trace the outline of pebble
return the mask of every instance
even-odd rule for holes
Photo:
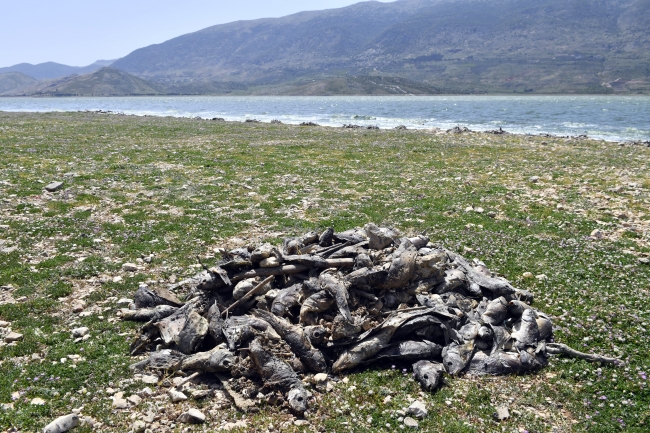
[[[79,338],[84,336],[88,334],[89,332],[89,328],[87,327],[79,327],[81,328],[76,328],[71,331],[72,337],[75,338]]]
[[[73,313],[79,313],[83,311],[86,307],[86,302],[82,300],[78,299],[77,299],[71,302],[71,304]]]
[[[314,381],[316,385],[321,386],[326,386],[328,379],[328,378],[327,374],[323,373],[319,373],[315,375],[314,376]]]
[[[596,229],[591,232],[590,237],[600,239],[603,237],[603,231],[599,229]]]
[[[412,403],[408,408],[407,413],[414,416],[414,417],[422,419],[426,417],[428,415],[428,411],[425,406],[423,402],[422,402],[418,400]]]
[[[527,279],[531,279],[534,278],[534,274],[530,272],[524,272],[522,276]]]
[[[529,180],[531,183],[535,183],[539,182],[540,179],[539,176],[533,176],[529,178]]]
[[[191,424],[200,424],[205,422],[206,417],[203,413],[196,409],[192,408],[185,412],[180,415],[177,420],[182,423]]]
[[[23,334],[17,333],[12,331],[7,335],[5,336],[4,340],[6,343],[10,343],[18,341],[23,339]]]
[[[383,401],[383,405],[384,403],[385,405],[391,403],[392,399],[393,398],[389,395],[390,396],[386,396]]]
[[[71,414],[62,416],[56,419],[43,428],[43,433],[62,433],[66,432],[75,427],[79,425],[79,419],[77,414]]]
[[[418,428],[419,426],[419,425],[418,421],[410,417],[406,417],[404,420],[404,425],[411,428]]]
[[[128,272],[133,272],[138,271],[138,267],[136,264],[130,263],[124,263],[122,266],[122,270]]]
[[[51,192],[55,192],[59,190],[64,186],[63,182],[58,181],[54,181],[44,187],[46,191]]]
[[[142,433],[144,432],[146,428],[146,424],[144,421],[140,420],[136,421],[135,421],[132,427],[133,432],[136,433]]]
[[[549,277],[544,274],[540,274],[536,276],[536,279],[539,281],[547,281]]]
[[[132,395],[126,399],[130,402],[135,406],[139,405],[142,401],[142,399],[140,396],[136,395]]]
[[[642,264],[650,264],[650,258],[641,257],[637,260]]]
[[[112,407],[115,409],[124,409],[128,407],[128,403],[125,399],[121,398],[116,398],[113,400]]]
[[[37,398],[32,399],[30,402],[31,405],[43,405],[46,403],[45,400],[42,399],[37,397]]]
[[[128,307],[133,301],[132,299],[126,298],[121,298],[116,302],[116,306],[121,307]]]
[[[141,381],[146,384],[157,384],[159,380],[157,376],[149,375],[144,375],[141,377]]]
[[[501,406],[497,408],[497,412],[493,415],[497,420],[502,421],[507,419],[511,416],[510,415],[508,408],[505,406]]]
[[[172,402],[175,403],[187,400],[188,398],[185,394],[179,391],[173,389],[168,392],[168,394],[170,397]]]

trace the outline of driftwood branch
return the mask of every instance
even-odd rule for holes
[[[590,354],[577,351],[564,344],[556,343],[547,343],[546,347],[547,353],[552,354],[563,354],[568,356],[583,359],[592,362],[602,362],[600,363],[619,365],[624,364],[624,361],[620,360],[621,359],[607,357],[600,355]]]
[[[256,286],[250,291],[245,295],[222,312],[222,316],[227,317],[228,312],[235,309],[241,305],[247,302],[261,291],[261,289],[269,283],[274,280],[274,275],[271,275]]]
[[[232,283],[249,278],[254,278],[260,276],[273,276],[294,274],[304,272],[309,270],[308,266],[300,265],[287,265],[268,268],[259,268],[240,273],[231,278]],[[333,268],[354,267],[354,259],[345,258],[343,259],[327,259],[328,268]]]

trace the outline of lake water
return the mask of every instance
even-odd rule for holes
[[[439,128],[448,129],[457,126],[465,126],[473,130],[492,130],[500,127],[509,132],[527,134],[549,134],[563,136],[583,135],[613,141],[650,141],[650,96],[463,96],[349,96],[318,97],[222,96],[128,97],[32,98],[0,98],[0,111],[33,112],[102,110],[137,115],[214,118],[218,117],[234,121],[253,119],[269,122],[274,119],[291,124],[314,122],[321,125],[339,127],[345,124],[391,128],[400,125],[413,129]]]

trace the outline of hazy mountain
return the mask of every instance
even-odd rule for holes
[[[165,90],[159,86],[114,68],[104,67],[94,72],[83,75],[75,75],[59,79],[39,81],[29,87],[23,89],[19,92],[13,92],[12,96],[24,94],[32,96],[121,96],[144,95],[155,95],[164,94]]]
[[[112,66],[142,77],[181,89],[187,85],[199,92],[203,85],[218,91],[220,86],[213,83],[230,83],[224,87],[251,86],[255,89],[305,85],[306,80],[331,84],[333,79],[350,81],[349,77],[383,76],[387,79],[405,79],[442,92],[627,92],[650,92],[650,4],[650,0],[401,0],[391,3],[366,2],[339,9],[300,13],[281,18],[236,22],[212,27],[138,50],[115,62]]]
[[[0,68],[0,73],[17,72],[30,76],[39,80],[59,78],[75,74],[80,75],[96,71],[101,68],[112,64],[115,60],[100,60],[90,65],[82,67],[77,67],[65,65],[53,62],[48,62],[34,65],[27,63],[23,63],[8,67]]]
[[[0,95],[10,92],[19,92],[20,90],[33,85],[39,81],[31,77],[21,73],[17,72],[11,72],[7,73],[0,74]]]

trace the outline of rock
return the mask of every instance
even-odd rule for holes
[[[501,406],[497,408],[497,412],[494,414],[494,418],[500,421],[506,420],[510,417],[509,408],[505,406]]]
[[[85,327],[79,327],[81,328],[76,328],[71,331],[72,337],[75,338],[79,338],[84,336],[88,334],[89,332],[89,328]]]
[[[388,228],[379,228],[374,224],[370,223],[365,226],[365,230],[369,240],[369,248],[371,249],[380,250],[385,248],[393,243],[398,234],[394,231]]]
[[[383,403],[384,404],[386,405],[391,403],[392,401],[392,397],[389,395],[384,398]]]
[[[275,257],[269,257],[259,262],[259,266],[262,268],[267,268],[276,267],[280,265],[280,261]]]
[[[30,402],[31,405],[41,405],[41,406],[45,404],[46,402],[46,401],[42,399],[37,397],[37,398],[32,399]]]
[[[128,307],[132,302],[133,304],[133,300],[128,298],[121,298],[116,302],[116,306],[119,307],[124,307],[128,308]]]
[[[136,395],[131,395],[127,400],[135,406],[139,405],[142,401],[142,399],[140,396]]]
[[[647,265],[650,264],[650,258],[641,257],[637,260],[642,264],[643,264]]]
[[[18,341],[23,339],[23,334],[21,334],[11,331],[13,332],[11,332],[5,336],[4,340],[6,343],[10,343]]]
[[[79,418],[77,414],[70,414],[68,415],[62,416],[56,419],[45,427],[44,426],[43,433],[62,433],[66,432],[79,425]]]
[[[426,417],[428,415],[428,411],[425,406],[423,402],[422,402],[418,400],[412,403],[408,408],[407,413],[414,416],[414,417],[422,419]]]
[[[142,433],[144,432],[146,428],[146,424],[145,422],[141,420],[136,420],[138,421],[135,421],[132,427],[132,431],[135,433]]]
[[[596,229],[591,232],[590,237],[598,239],[600,239],[603,237],[604,233],[603,231],[599,229]]]
[[[73,313],[79,313],[83,311],[86,307],[86,305],[87,305],[85,301],[80,299],[75,299],[71,304]]]
[[[220,427],[220,430],[228,431],[233,429],[242,428],[246,428],[248,425],[246,420],[240,420],[233,423],[227,423]]]
[[[524,272],[522,276],[524,277],[522,278],[530,279],[534,278],[534,274],[530,272]]]
[[[406,417],[405,419],[404,417],[404,425],[411,428],[418,428],[419,426],[419,425],[418,421],[410,417]]]
[[[59,190],[63,187],[64,183],[59,181],[55,181],[49,184],[44,187],[46,191],[51,192],[55,192]]]
[[[196,400],[202,399],[206,397],[210,394],[210,390],[192,390],[191,393],[192,398]]]
[[[122,398],[114,398],[113,400],[112,407],[115,409],[126,409],[128,406],[128,401]]]
[[[141,381],[146,384],[157,384],[159,380],[160,379],[156,376],[150,375],[144,375],[141,377]]]
[[[196,409],[192,408],[185,412],[180,415],[177,419],[178,422],[190,424],[201,424],[205,422],[206,417],[203,413]]]
[[[536,279],[541,282],[549,280],[548,279],[548,277],[544,274],[540,274],[536,276]]]
[[[189,398],[182,392],[178,391],[174,389],[172,389],[167,393],[170,397],[172,402],[175,403],[187,400]]]
[[[122,270],[128,272],[135,272],[139,270],[138,266],[136,264],[132,263],[124,263],[122,266]]]
[[[540,179],[539,176],[533,176],[529,178],[529,181],[532,183],[538,183]]]
[[[314,376],[314,383],[318,386],[325,386],[327,385],[328,377],[326,373],[319,373]]]

